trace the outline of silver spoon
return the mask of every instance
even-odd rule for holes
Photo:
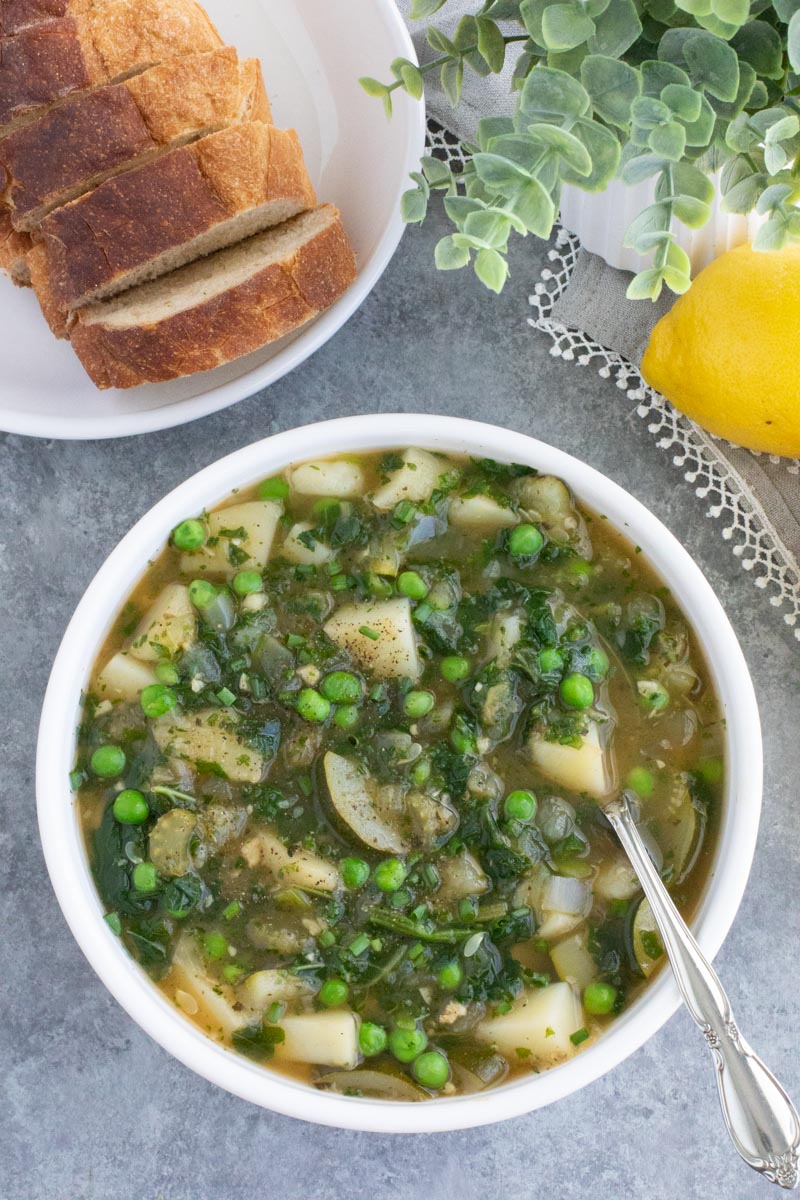
[[[626,794],[602,807],[632,864],[648,900],[682,996],[693,1019],[700,1028],[714,1057],[719,1095],[726,1126],[737,1151],[749,1166],[787,1191],[797,1187],[799,1178],[800,1118],[786,1092],[740,1034],[723,987],[676,908],[649,855],[630,808]]]

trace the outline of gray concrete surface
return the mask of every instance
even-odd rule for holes
[[[697,498],[613,383],[548,355],[549,342],[526,327],[528,289],[545,251],[531,239],[514,255],[512,282],[496,301],[465,275],[436,276],[429,261],[439,229],[411,230],[377,290],[340,334],[303,367],[263,394],[192,426],[118,443],[69,444],[0,437],[0,561],[3,766],[0,776],[0,1195],[3,1200],[251,1200],[255,1195],[291,1200],[465,1200],[545,1197],[549,1200],[749,1200],[771,1189],[742,1166],[725,1141],[706,1049],[683,1012],[610,1076],[548,1110],[501,1125],[450,1135],[392,1138],[317,1128],[253,1108],[197,1078],[146,1037],[112,1000],[77,949],[58,910],[45,872],[34,818],[34,756],[37,722],[50,664],[71,612],[97,567],[130,525],[168,489],[217,457],[276,430],[322,418],[380,410],[437,411],[493,420],[552,442],[609,473],[659,514],[701,563],[735,625],[754,675],[764,724],[766,759],[765,807],[757,857],[745,901],[718,961],[744,1030],[799,1097],[798,974],[800,847],[798,700],[800,696],[800,652],[788,628],[741,568]]]

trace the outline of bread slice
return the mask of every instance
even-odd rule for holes
[[[0,36],[9,36],[35,25],[66,16],[71,0],[0,0]]]
[[[52,209],[71,201],[105,181],[168,150],[241,121],[256,120],[270,123],[270,110],[258,60],[240,63],[234,48],[226,48],[170,60],[116,85],[110,85],[79,96],[52,109],[34,123],[22,127],[0,141],[0,197],[10,208],[15,229],[31,231]]]
[[[315,204],[315,195],[305,167],[297,135],[256,121],[231,127],[163,156],[142,168],[110,180],[91,193],[51,213],[39,228],[40,241],[29,255],[32,282],[53,331],[63,336],[73,311],[90,302],[107,298],[283,221]]]
[[[0,208],[0,269],[10,275],[14,283],[19,286],[30,286],[30,278],[27,257],[32,245],[29,235],[15,231],[11,223],[10,215],[7,209]]]
[[[71,333],[72,346],[98,388],[127,388],[150,382],[162,382],[211,369],[246,354],[294,330],[336,301],[355,278],[355,259],[336,208],[324,204],[281,225],[116,298],[81,310]]]
[[[121,80],[169,58],[221,48],[223,43],[203,9],[193,0],[70,0],[67,16],[27,26],[13,35],[0,38],[0,136],[40,115],[42,111],[72,94]]]

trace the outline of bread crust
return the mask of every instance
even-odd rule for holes
[[[163,273],[154,262],[161,255],[191,254],[186,244],[272,201],[284,201],[295,212],[312,207],[315,199],[296,133],[255,122],[234,126],[163,156],[141,168],[116,177],[85,196],[49,214],[39,229],[42,253],[31,257],[31,278],[47,314],[52,317],[54,305],[62,314],[53,331],[62,334],[64,315],[95,298],[121,291],[139,281],[145,272]],[[232,228],[226,244],[243,236]]]
[[[32,26],[67,16],[70,0],[0,0],[0,36],[10,36]]]
[[[30,238],[27,234],[18,232],[13,228],[8,210],[0,208],[0,269],[10,275],[14,283],[20,286],[30,286],[30,274],[27,259],[32,244]]]
[[[26,27],[11,36],[0,38],[0,136],[71,94],[116,81],[173,57],[221,48],[222,41],[204,11],[192,0],[71,0],[66,16]]]
[[[0,140],[0,194],[12,210],[12,221],[17,229],[30,230],[52,209],[67,202],[141,161],[241,120],[269,119],[269,107],[258,61],[239,62],[235,49],[229,48],[174,59],[119,84],[106,86],[76,97],[50,110],[43,117]]]
[[[102,324],[96,319],[103,306],[80,315],[71,335],[72,344],[89,375],[99,388],[127,388],[146,383],[162,382],[214,368],[249,353],[299,327],[336,301],[355,278],[355,259],[337,211],[326,205],[331,221],[284,260],[257,270],[244,282],[194,306],[151,324],[122,328]]]

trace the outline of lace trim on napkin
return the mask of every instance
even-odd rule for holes
[[[752,573],[755,587],[769,592],[770,605],[784,609],[784,620],[800,641],[800,576],[785,554],[774,527],[735,469],[716,452],[712,439],[670,405],[644,381],[637,367],[618,353],[600,345],[578,329],[569,328],[551,318],[553,307],[568,285],[581,247],[578,238],[557,226],[555,245],[548,251],[549,266],[543,269],[529,299],[536,315],[528,319],[530,326],[548,335],[553,343],[550,354],[583,366],[594,365],[602,378],[614,378],[618,388],[637,403],[636,413],[648,423],[648,429],[661,449],[671,452],[672,463],[694,487],[696,495],[708,502],[707,516],[725,522],[721,537],[730,543],[744,570]],[[463,164],[469,157],[457,137],[434,120],[428,120],[428,149],[451,165]],[[799,463],[787,463],[787,471],[799,473]]]

